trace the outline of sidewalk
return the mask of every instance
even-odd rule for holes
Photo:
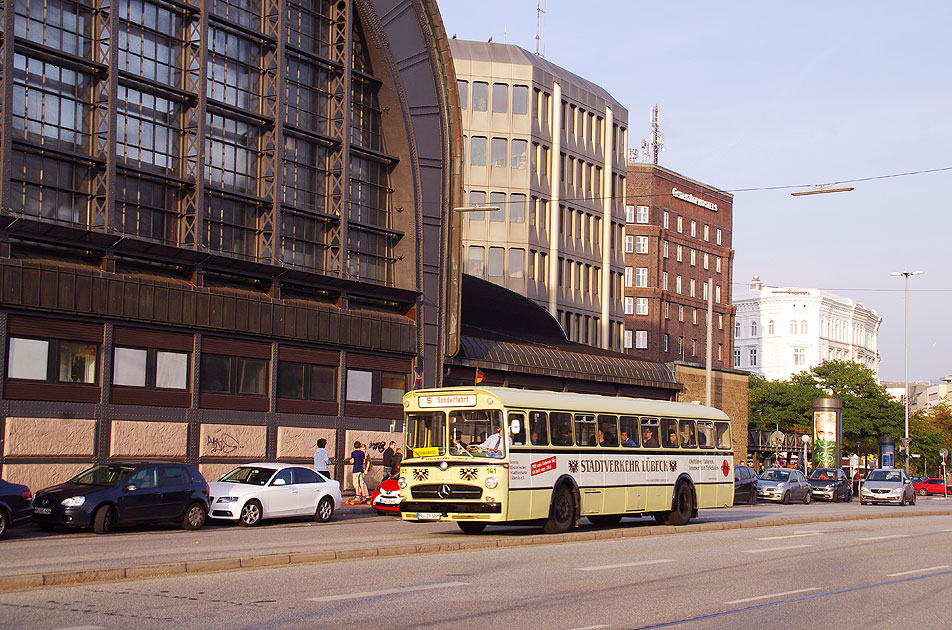
[[[106,568],[108,558],[85,560],[67,571],[20,572],[15,570],[8,574],[0,566],[0,593],[55,586],[162,577],[181,574],[239,570],[288,565],[322,563],[368,558],[535,545],[543,545],[597,540],[680,534],[746,528],[758,528],[797,524],[889,518],[913,518],[935,516],[952,516],[952,506],[924,506],[915,511],[856,509],[854,513],[833,515],[803,514],[792,516],[779,513],[759,515],[744,508],[733,510],[702,510],[699,522],[679,527],[657,525],[647,519],[627,521],[621,526],[605,529],[584,525],[564,534],[546,535],[536,530],[500,530],[495,534],[492,528],[479,535],[466,535],[454,530],[434,532],[435,527],[404,530],[408,533],[401,539],[387,543],[353,536],[350,528],[340,542],[328,541],[324,535],[315,533],[314,541],[295,545],[298,540],[279,529],[281,542],[267,552],[224,553],[216,557],[203,548],[184,549],[185,559],[177,562],[140,563],[125,559]],[[389,517],[378,516],[368,505],[345,505],[338,509],[334,520],[379,519],[384,524]],[[237,537],[249,530],[232,530]]]

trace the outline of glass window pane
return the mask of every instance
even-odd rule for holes
[[[97,372],[98,346],[94,344],[88,344],[69,342],[60,342],[59,349],[59,366],[58,381],[63,382],[88,383],[92,384],[97,382]]]
[[[278,396],[284,398],[293,398],[300,399],[304,397],[304,372],[305,368],[304,364],[279,361],[278,372],[278,382],[277,386]]]
[[[146,386],[146,369],[148,352],[146,350],[116,347],[114,351],[113,381],[115,385],[142,387]]]
[[[264,395],[267,393],[268,369],[268,360],[238,358],[239,380],[239,394]]]
[[[495,209],[489,212],[490,222],[504,222],[506,215],[506,194],[501,192],[494,192],[490,194],[489,206],[495,206]]]
[[[509,256],[508,275],[512,278],[521,278],[524,276],[525,258],[525,250],[521,248],[511,248],[509,251]]]
[[[571,414],[562,412],[552,412],[550,416],[551,437],[553,445],[566,446],[570,446],[574,444],[572,429],[572,418]]]
[[[472,107],[473,111],[482,112],[486,112],[488,109],[488,83],[484,82],[474,82],[472,86]]]
[[[310,366],[310,400],[336,400],[337,383],[336,372],[336,368],[323,366]]]
[[[231,379],[231,362],[230,357],[214,355],[203,355],[201,362],[201,391],[228,393]]]
[[[620,431],[619,435],[621,447],[634,447],[638,446],[639,438],[639,434],[637,422],[637,418],[630,416],[620,416]]]
[[[381,403],[388,404],[401,404],[403,397],[406,392],[406,377],[401,374],[388,374],[384,373],[381,378]]]
[[[689,447],[693,448],[696,447],[695,429],[693,420],[679,420],[679,437],[682,447]]]
[[[677,421],[673,419],[662,419],[662,445],[666,448],[676,448],[679,446]]]
[[[512,169],[525,169],[526,167],[528,148],[528,144],[526,140],[515,139],[511,141],[511,160],[510,164]]]
[[[10,342],[8,368],[8,378],[14,378],[36,380],[47,380],[48,374],[48,364],[49,342],[42,340],[11,338]]]
[[[548,435],[546,417],[545,412],[534,411],[529,413],[529,419],[530,441],[532,445],[548,445]]]
[[[468,249],[467,265],[466,269],[468,274],[482,277],[484,269],[484,248],[480,246],[470,246]]]
[[[491,277],[502,277],[504,273],[504,248],[500,247],[489,247],[488,274]]]
[[[491,149],[490,162],[492,167],[506,167],[506,158],[507,140],[504,138],[497,138],[493,137],[491,141]]]
[[[470,191],[470,207],[477,207],[484,206],[486,201],[486,193],[483,191]],[[483,221],[485,218],[485,212],[481,211],[471,211],[467,213],[471,221]]]
[[[457,82],[458,86],[460,103],[461,109],[466,110],[468,101],[468,82],[464,80],[458,80]]]
[[[508,85],[499,83],[495,83],[493,86],[493,113],[506,113],[508,110]]]
[[[596,427],[594,415],[588,414],[575,414],[575,426],[577,445],[582,446],[596,446]]]
[[[470,155],[471,165],[478,166],[486,166],[487,137],[471,137],[471,150]]]
[[[528,111],[528,87],[518,85],[513,87],[512,103],[512,113],[515,115],[526,115]]]
[[[189,354],[186,353],[157,351],[156,360],[156,387],[160,388],[184,390],[188,388],[188,368]]]
[[[347,401],[372,402],[372,386],[373,376],[372,372],[356,370],[347,370]]]
[[[511,223],[522,223],[525,221],[526,207],[526,196],[523,194],[510,194],[509,209],[509,219]]]

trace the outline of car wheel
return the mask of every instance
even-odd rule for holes
[[[555,491],[550,508],[550,514],[543,528],[544,532],[550,534],[563,533],[571,527],[574,521],[574,516],[575,508],[572,494],[568,487],[562,486]]]
[[[485,530],[487,524],[484,522],[475,522],[459,521],[458,525],[461,531],[467,534],[476,534],[480,533]]]
[[[925,496],[929,493],[928,492],[925,488],[921,488],[918,492],[919,495],[921,496]]]
[[[259,501],[252,499],[247,502],[241,509],[239,517],[239,524],[243,526],[249,527],[258,525],[261,521],[262,517],[262,507]]]
[[[807,492],[804,496],[803,502],[805,505],[809,505],[811,503],[812,499],[812,494],[811,492]]]
[[[753,506],[757,504],[757,496],[756,491],[752,491],[749,496],[748,503],[748,505]]]
[[[912,505],[916,505],[916,496],[914,492],[911,496],[911,499],[910,504]]]
[[[785,492],[781,500],[781,503],[785,505],[790,503],[790,492],[788,491],[786,492]]]
[[[674,509],[668,513],[667,523],[670,525],[684,525],[688,523],[694,510],[694,501],[693,494],[687,483],[683,483],[677,487],[674,502]]]
[[[95,513],[93,521],[93,529],[96,534],[107,534],[112,527],[115,518],[113,507],[106,505],[108,506],[101,506]]]
[[[9,524],[9,517],[4,509],[0,508],[0,540],[4,537]]]
[[[186,511],[182,524],[183,529],[190,530],[197,530],[201,528],[206,521],[207,512],[203,504],[197,501],[190,504]]]
[[[314,521],[323,523],[330,521],[334,511],[334,503],[330,496],[323,496],[319,502],[314,517]]]

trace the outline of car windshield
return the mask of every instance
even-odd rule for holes
[[[870,474],[866,481],[868,481],[902,482],[901,474],[899,471],[885,470],[873,470]]]
[[[135,469],[130,466],[104,465],[99,465],[85,471],[70,480],[71,483],[90,485],[105,486],[109,487],[117,485],[123,478]]]
[[[276,471],[276,469],[264,467],[243,466],[233,470],[219,479],[220,482],[239,483],[260,486],[264,486]]]
[[[784,482],[789,479],[789,473],[785,471],[773,470],[766,470],[761,474],[760,479],[766,481],[773,481]]]
[[[811,473],[810,478],[811,480],[824,481],[830,481],[835,479],[836,475],[834,471],[826,469],[816,469]]]

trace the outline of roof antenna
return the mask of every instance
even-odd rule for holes
[[[536,42],[535,54],[540,57],[540,20],[541,14],[545,13],[545,11],[542,7],[542,0],[537,0],[537,23],[536,34],[535,38]]]

